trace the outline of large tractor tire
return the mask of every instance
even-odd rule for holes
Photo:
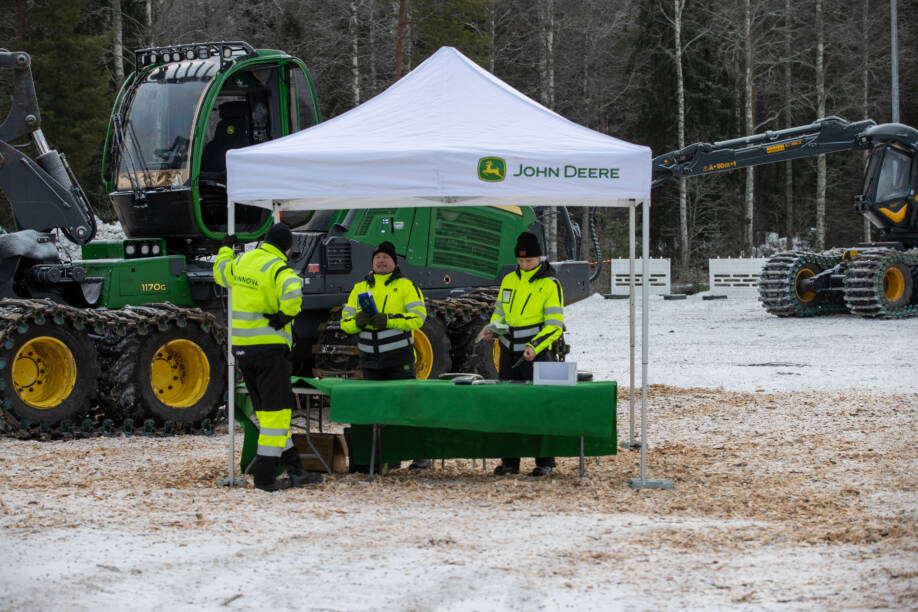
[[[340,329],[341,308],[333,308],[327,321],[320,325],[317,341],[313,348],[316,366],[313,372],[314,376],[353,378],[361,378],[359,350],[357,348],[357,335],[350,335]],[[416,377],[420,379],[436,378],[442,373],[450,371],[451,362],[450,351],[450,341],[446,327],[442,321],[429,315],[422,328],[414,332],[414,345]]]
[[[499,378],[499,358],[500,354],[499,341],[495,338],[489,341],[483,341],[470,346],[470,350],[465,353],[465,360],[459,371],[469,373],[474,373],[479,374],[485,378],[495,380]]]
[[[918,250],[902,251],[887,249],[864,249],[849,264],[844,283],[844,298],[851,312],[861,317],[898,318],[918,316],[918,294],[915,289],[918,278]]]
[[[89,337],[66,322],[58,323],[48,320],[40,325],[33,321],[19,323],[7,336],[0,347],[0,383],[7,410],[19,420],[27,419],[34,424],[42,422],[54,425],[64,420],[77,422],[86,415],[96,394],[99,365],[95,348]]]
[[[450,371],[452,361],[450,355],[450,340],[448,336],[446,327],[442,321],[434,317],[429,316],[420,329],[414,332],[414,344],[416,379],[436,379],[439,375]]]
[[[846,312],[846,307],[837,293],[819,292],[807,289],[803,282],[842,262],[842,251],[829,251],[821,253],[802,251],[786,251],[775,255],[766,262],[759,277],[759,298],[767,312],[780,317],[789,317],[812,316]]]
[[[165,331],[155,330],[143,335],[132,334],[122,338],[107,336],[100,344],[100,352],[106,361],[100,384],[100,399],[115,420],[132,418],[136,424],[150,418],[160,422],[195,423],[213,416],[223,398],[227,372],[225,349],[212,335],[194,324],[190,323],[184,327],[170,325]]]

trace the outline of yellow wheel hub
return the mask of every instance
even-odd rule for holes
[[[40,410],[47,410],[55,408],[68,398],[76,383],[77,373],[76,361],[70,349],[61,341],[53,337],[41,336],[32,339],[25,343],[15,356],[12,369],[12,383],[17,394],[27,405]]]
[[[896,302],[902,298],[905,290],[905,278],[903,273],[898,267],[891,267],[885,272],[883,280],[883,289],[886,299],[890,302]]]
[[[795,292],[797,297],[801,302],[806,303],[812,302],[816,296],[816,292],[810,291],[801,291],[800,286],[800,281],[815,276],[816,273],[811,268],[801,268],[797,273],[795,279]]]
[[[210,364],[205,353],[197,343],[188,340],[180,339],[166,343],[158,349],[150,365],[151,371],[151,384],[158,399],[164,404],[172,408],[187,408],[195,405],[205,394],[210,378]]]
[[[426,334],[420,330],[413,331],[416,379],[427,379],[432,371],[434,360],[433,349],[430,341]]]

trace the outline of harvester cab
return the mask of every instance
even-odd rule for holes
[[[168,252],[192,257],[214,253],[227,228],[226,151],[281,137],[316,124],[319,119],[311,82],[303,62],[279,51],[254,49],[245,42],[218,42],[150,48],[135,51],[136,71],[127,79],[116,100],[108,132],[102,176],[125,234],[133,238],[163,238]],[[255,207],[236,206],[236,233],[242,241],[252,241],[263,235],[272,222],[269,211]]]
[[[855,209],[865,215],[873,225],[882,231],[886,240],[900,242],[909,247],[918,246],[918,197],[915,192],[918,187],[918,130],[902,124],[883,124],[867,128],[861,136],[871,148],[868,166],[865,173],[862,193],[855,197]]]

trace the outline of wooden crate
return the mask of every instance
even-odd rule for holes
[[[310,438],[317,452],[327,463],[334,473],[347,473],[348,467],[348,453],[347,444],[342,434],[324,433],[311,433]],[[306,455],[312,454],[312,450],[307,443],[305,433],[293,433],[291,437],[294,445],[303,456],[303,465],[305,470],[324,473],[325,469],[317,458],[307,458]]]

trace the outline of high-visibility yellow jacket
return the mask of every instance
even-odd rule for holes
[[[503,346],[514,353],[522,353],[526,346],[531,346],[537,354],[550,347],[562,334],[564,325],[563,312],[563,293],[560,281],[556,277],[554,271],[548,263],[544,262],[531,271],[524,271],[519,268],[505,276],[501,284],[495,309],[490,322],[496,329],[509,328],[508,333],[500,336],[500,341]]]
[[[358,345],[364,367],[375,367],[379,368],[413,362],[413,331],[421,328],[427,316],[423,295],[410,279],[402,277],[397,267],[393,273],[382,275],[372,273],[355,285],[342,312],[341,329],[350,334],[358,334]],[[359,294],[368,291],[372,294],[378,312],[388,314],[386,327],[379,330],[369,326],[362,330],[357,327],[355,317],[362,310],[358,300]]]
[[[262,243],[259,247],[233,258],[233,251],[228,247],[221,247],[213,268],[214,278],[219,285],[232,288],[232,346],[245,346],[285,344],[289,349],[292,345],[292,321],[279,331],[270,326],[266,316],[281,312],[294,318],[302,309],[302,279],[286,264],[287,256],[271,243]]]

